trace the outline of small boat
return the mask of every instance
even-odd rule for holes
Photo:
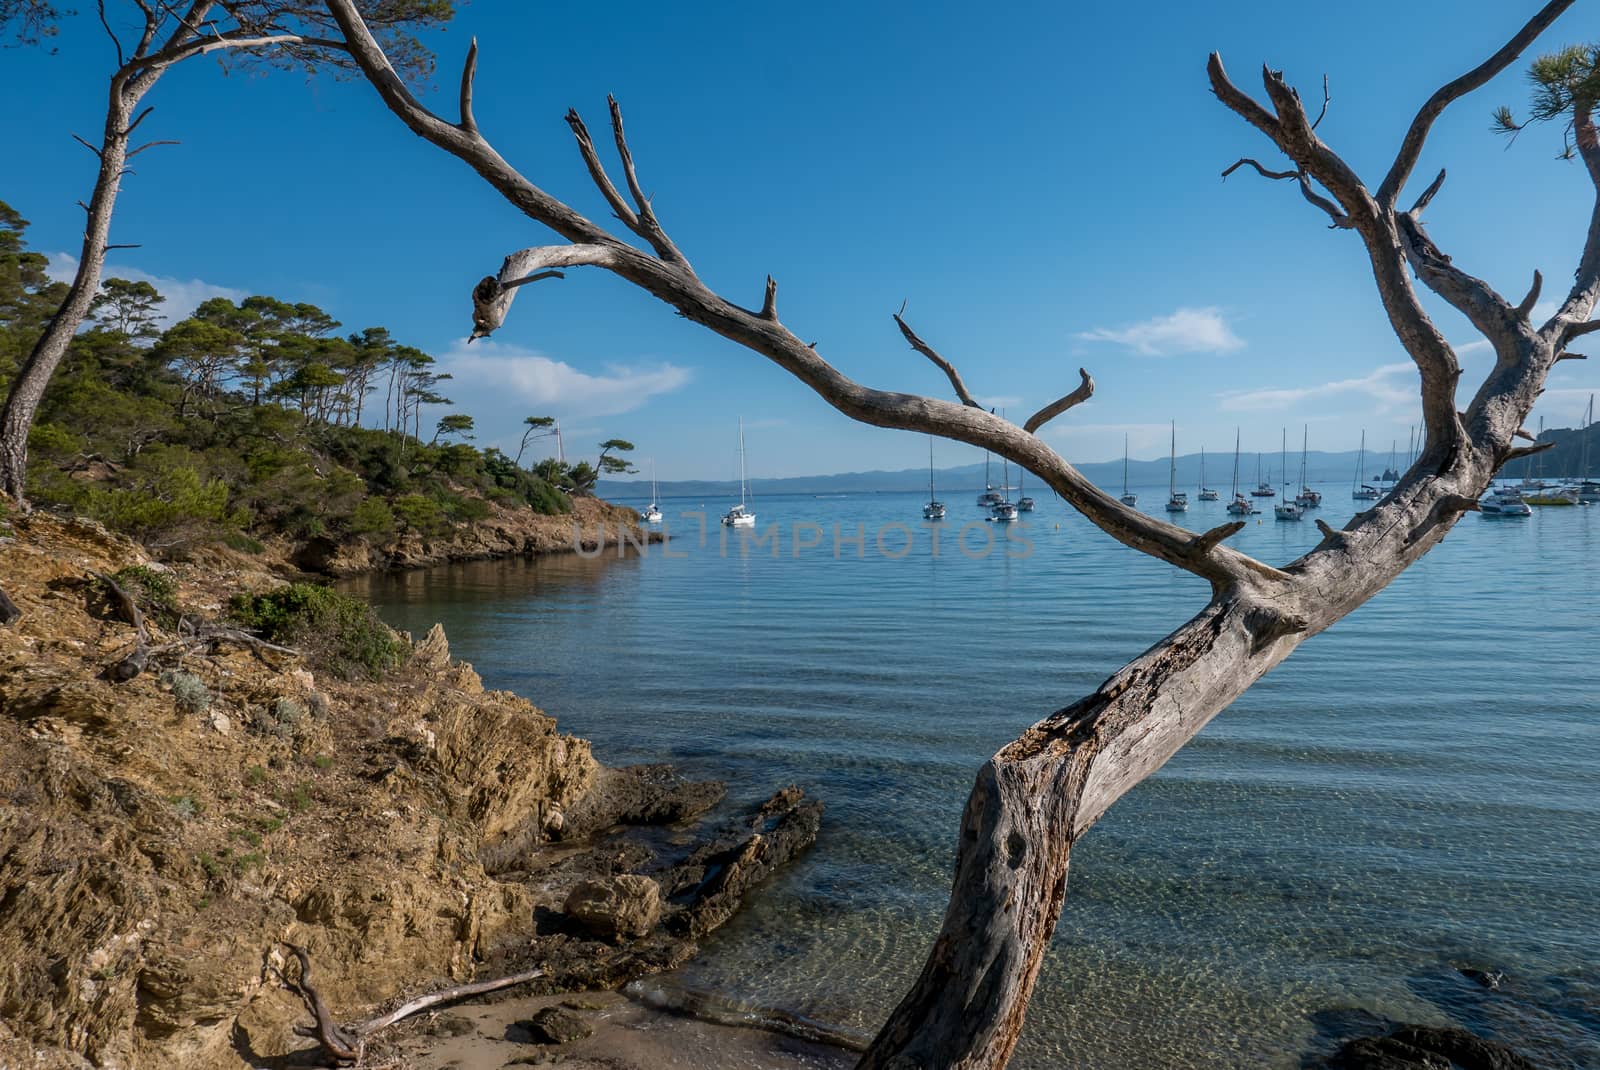
[[[1365,463],[1364,430],[1363,428],[1358,459],[1358,468],[1353,485],[1352,494],[1353,500],[1379,500],[1383,494],[1376,488],[1366,483],[1365,478]]]
[[[991,507],[988,521],[1005,523],[1014,522],[1019,519],[1019,511],[1017,505],[1009,500],[1009,473],[1007,464],[1003,456],[1002,460],[1003,470],[1003,493],[999,501],[995,502]]]
[[[1590,470],[1590,441],[1593,425],[1594,395],[1590,394],[1581,441],[1580,480],[1576,486],[1580,502],[1587,504],[1600,503],[1600,480],[1595,479]]]
[[[1004,500],[1004,496],[996,490],[990,481],[990,454],[986,449],[985,454],[985,490],[977,496],[976,502],[979,507],[989,509]]]
[[[643,522],[649,524],[662,523],[663,515],[658,505],[659,496],[655,473],[655,464],[652,458],[651,468],[652,474],[652,498],[650,503],[641,514]]]
[[[1523,500],[1529,506],[1572,506],[1580,503],[1580,493],[1577,488],[1558,487],[1543,481],[1543,453],[1539,455],[1537,477],[1532,481],[1524,480]],[[1541,416],[1539,438],[1543,439],[1544,429],[1544,420]]]
[[[1301,485],[1300,493],[1295,496],[1295,504],[1301,508],[1302,512],[1320,507],[1322,500],[1322,495],[1314,489],[1310,488],[1307,482],[1307,463],[1308,425],[1303,427],[1303,439],[1302,456],[1299,474],[1299,481]]]
[[[1176,486],[1175,439],[1175,421],[1173,421],[1171,432],[1169,479],[1169,497],[1165,507],[1168,512],[1187,512],[1188,504],[1186,493],[1177,491]]]
[[[1123,505],[1132,506],[1137,506],[1137,495],[1129,491],[1128,484],[1128,437],[1125,433],[1125,438],[1123,491],[1119,499]]]
[[[1236,515],[1249,515],[1255,512],[1254,506],[1246,496],[1239,492],[1238,482],[1239,444],[1239,432],[1236,427],[1236,446],[1233,470],[1232,498],[1226,509],[1229,514]]]
[[[1262,478],[1262,470],[1261,455],[1258,451],[1258,485],[1250,492],[1251,496],[1261,498],[1276,497],[1276,491],[1268,479]]]
[[[1287,476],[1286,427],[1282,433],[1282,440],[1280,458],[1280,474],[1284,479],[1283,494],[1284,500],[1274,505],[1275,518],[1280,521],[1300,521],[1303,517],[1303,511],[1297,502],[1289,500]]]
[[[927,520],[943,520],[946,515],[946,508],[944,504],[936,499],[934,491],[933,438],[929,435],[929,501],[922,507],[922,517]]]
[[[1023,470],[1019,465],[1019,487],[1018,485],[1019,496],[1015,504],[1019,512],[1033,512],[1035,509],[1035,502],[1033,498],[1023,493]]]
[[[732,527],[754,527],[756,519],[752,506],[751,495],[749,491],[746,466],[745,443],[741,417],[739,424],[739,446],[741,502],[731,508],[721,519],[722,525]]]
[[[1200,460],[1200,478],[1198,496],[1199,501],[1219,501],[1219,495],[1216,490],[1209,488],[1205,485],[1205,452],[1202,446]]]
[[[1531,517],[1532,511],[1523,500],[1519,490],[1509,486],[1491,487],[1487,496],[1480,501],[1480,512],[1486,517]]]

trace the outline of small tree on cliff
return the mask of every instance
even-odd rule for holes
[[[287,0],[246,0],[237,4],[200,0],[177,4],[131,0],[137,41],[125,41],[113,28],[103,0],[95,6],[115,52],[103,130],[98,145],[73,135],[98,158],[99,167],[89,202],[79,202],[88,216],[75,275],[58,310],[43,330],[12,381],[0,419],[0,492],[24,506],[28,436],[47,386],[98,296],[107,251],[125,246],[110,244],[111,217],[130,159],[152,147],[175,142],[160,139],[133,146],[133,136],[153,108],[140,106],[162,76],[181,62],[213,54],[226,63],[302,69],[312,74],[324,68],[350,70],[353,66],[325,8]],[[415,35],[416,30],[444,22],[454,13],[450,0],[362,0],[358,8],[395,56],[396,69],[412,77],[431,74],[432,58]],[[38,44],[52,36],[62,12],[45,0],[0,0],[0,32],[12,33],[21,44]]]
[[[1600,328],[1588,319],[1600,294],[1600,196],[1596,200],[1574,285],[1545,323],[1531,321],[1542,279],[1515,304],[1442,254],[1423,229],[1421,214],[1443,185],[1442,171],[1407,209],[1399,206],[1433,124],[1447,106],[1507,68],[1574,0],[1548,2],[1490,58],[1434,93],[1415,115],[1386,174],[1374,190],[1316,133],[1318,124],[1281,72],[1262,70],[1266,105],[1237,88],[1214,53],[1207,66],[1212,90],[1222,103],[1262,133],[1288,162],[1280,171],[1244,158],[1223,173],[1249,166],[1266,178],[1287,181],[1337,229],[1360,240],[1391,327],[1419,370],[1426,437],[1420,456],[1384,499],[1337,530],[1318,520],[1324,538],[1310,553],[1278,568],[1226,546],[1242,521],[1197,534],[1125,506],[1093,485],[1035,432],[1094,393],[1087,371],[1077,387],[1018,426],[978,405],[955,367],[895,317],[906,340],[948,375],[957,402],[874,389],[848,379],[782,323],[770,276],[759,308],[745,308],[709,289],[662,226],[637,178],[617,105],[611,101],[611,126],[628,195],[614,186],[578,113],[566,115],[590,177],[634,241],[625,241],[541,189],[506,163],[480,132],[471,110],[476,44],[467,55],[456,123],[432,113],[408,92],[350,0],[328,0],[353,54],[387,106],[417,134],[464,161],[528,217],[558,233],[565,243],[517,250],[473,289],[475,337],[500,327],[522,285],[566,267],[593,266],[613,273],[674,307],[680,314],[768,358],[851,418],[875,425],[936,434],[987,449],[1027,468],[1111,537],[1209,581],[1213,596],[1197,615],[1084,696],[1025,731],[981,768],[962,819],[952,894],[942,928],[922,972],[861,1059],[861,1067],[1001,1067],[1013,1050],[1046,946],[1064,901],[1070,849],[1112,803],[1159,767],[1225,707],[1304,642],[1356,609],[1437,544],[1485,490],[1502,465],[1537,448],[1513,445],[1551,369],[1575,338]],[[1496,350],[1496,366],[1459,410],[1457,354],[1425,312],[1411,274],[1471,321]],[[1600,144],[1591,112],[1592,56],[1569,105],[1575,147],[1600,195]]]

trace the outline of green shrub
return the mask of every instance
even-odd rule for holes
[[[198,677],[188,673],[174,670],[163,673],[159,681],[168,686],[173,696],[175,704],[180,711],[196,715],[204,713],[209,707],[213,698],[206,686]]]
[[[372,496],[364,499],[358,503],[352,512],[348,524],[348,529],[352,534],[361,535],[385,536],[393,532],[396,521],[395,513],[386,501],[380,497]]]
[[[446,527],[443,511],[437,501],[424,495],[416,494],[407,494],[396,499],[393,503],[393,513],[406,530],[425,535],[436,533]]]
[[[320,585],[297,583],[262,594],[240,594],[234,598],[230,606],[233,616],[271,641],[299,648],[315,662],[347,676],[360,672],[373,678],[398,665],[407,651],[403,642],[378,619],[368,604]]]
[[[140,565],[123,568],[113,575],[112,579],[140,604],[144,610],[165,626],[171,626],[176,623],[179,613],[176,601],[177,587],[176,581],[171,574]]]

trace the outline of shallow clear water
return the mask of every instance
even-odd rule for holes
[[[1357,1011],[1414,1021],[1455,1021],[1521,1044],[1553,1066],[1600,1065],[1600,707],[1593,658],[1600,645],[1600,508],[1540,509],[1530,521],[1466,516],[1445,542],[1369,604],[1303,648],[1239,700],[1153,778],[1117,804],[1075,850],[1068,897],[1014,1067],[1295,1067],[1349,1029]],[[972,493],[951,491],[937,555],[915,494],[759,499],[760,525],[780,524],[779,552],[722,541],[713,501],[703,545],[693,502],[665,502],[672,543],[629,554],[479,563],[355,582],[391,623],[419,634],[437,620],[489,684],[528,695],[611,764],[670,760],[690,775],[723,778],[739,800],[797,781],[828,804],[819,845],[710,942],[680,982],[869,1035],[920,966],[946,899],[957,817],[977,766],[1031,723],[1081,695],[1203,605],[1203,583],[1115,544],[1047,494],[1025,525],[982,552],[993,525],[979,524]],[[1294,559],[1320,539],[1313,523],[1275,523],[1269,514],[1232,543],[1275,564]],[[1194,503],[1180,521],[1200,530],[1222,522],[1224,503]],[[1460,976],[1455,967],[1504,969],[1510,980],[1494,993]],[[1329,485],[1323,518],[1339,527],[1352,511],[1346,488]],[[834,544],[834,524],[847,539],[864,526],[865,547]],[[1159,509],[1166,488],[1139,488],[1142,502]]]

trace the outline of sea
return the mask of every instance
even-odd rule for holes
[[[1530,519],[1464,516],[1443,543],[1357,612],[1306,643],[1102,818],[1074,849],[1066,901],[1012,1067],[1079,1070],[1310,1066],[1348,1037],[1398,1022],[1458,1025],[1509,1042],[1546,1068],[1600,1067],[1600,506],[1537,509]],[[727,500],[664,500],[666,542],[603,552],[469,563],[351,581],[392,625],[420,635],[437,621],[489,685],[526,695],[612,765],[670,761],[687,776],[725,780],[734,806],[797,783],[827,806],[816,847],[761,891],[682,971],[646,983],[653,999],[720,1008],[740,1021],[804,1022],[860,1042],[870,1037],[920,968],[947,902],[958,817],[979,765],[1031,724],[1081,696],[1205,605],[1205,583],[1115,543],[1046,491],[1017,526],[985,523],[973,488],[948,489],[946,521],[924,523],[919,493],[757,497],[755,531],[720,527]],[[1256,517],[1230,544],[1276,565],[1292,561],[1320,541],[1313,515],[1341,527],[1357,507],[1347,486],[1326,484],[1323,508],[1299,523]],[[1201,531],[1224,521],[1224,502],[1194,502],[1175,521]],[[1165,516],[1166,485],[1135,488],[1140,506]]]

